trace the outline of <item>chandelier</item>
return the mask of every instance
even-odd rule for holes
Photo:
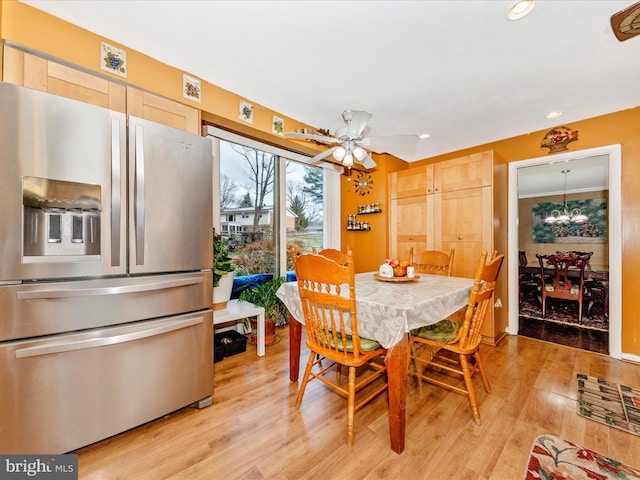
[[[579,208],[575,208],[569,211],[567,207],[567,175],[571,170],[562,170],[561,173],[565,174],[564,185],[564,199],[563,210],[553,210],[550,214],[544,221],[546,225],[566,225],[570,223],[583,224],[588,222],[588,217],[582,213]]]

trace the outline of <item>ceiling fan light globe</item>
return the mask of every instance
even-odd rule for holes
[[[358,146],[356,146],[353,151],[353,156],[355,157],[357,161],[361,161],[365,158],[366,154],[366,151],[362,148]]]
[[[343,165],[347,167],[351,167],[352,166],[354,162],[353,155],[351,154],[346,154],[344,157],[343,161]]]
[[[570,222],[571,220],[571,218],[565,213],[564,213],[557,217],[557,223],[566,224]]]
[[[345,158],[346,152],[345,148],[341,147],[338,147],[335,151],[334,149],[333,155],[334,159],[338,161],[342,161]]]

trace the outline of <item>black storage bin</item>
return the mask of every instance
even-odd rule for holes
[[[222,345],[221,339],[216,335],[214,335],[214,363],[218,362],[223,360],[225,352],[225,347],[223,343]]]
[[[224,356],[228,357],[246,351],[247,337],[234,330],[230,330],[216,334],[215,335],[215,340],[214,344],[221,344],[224,348]]]

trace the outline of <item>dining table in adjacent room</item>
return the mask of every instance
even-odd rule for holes
[[[355,274],[356,306],[360,336],[375,340],[390,351],[386,358],[388,382],[390,440],[392,451],[400,453],[404,450],[405,436],[406,396],[408,359],[408,332],[419,327],[435,324],[467,305],[474,279],[421,274],[412,279],[405,278],[383,279],[375,272]],[[286,305],[290,314],[290,381],[298,382],[300,363],[300,348],[304,318],[296,281],[283,284],[276,294]],[[348,289],[344,289],[346,297]]]

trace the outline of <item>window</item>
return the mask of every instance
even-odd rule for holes
[[[214,184],[219,183],[219,190],[214,187],[214,196],[220,195],[213,203],[220,205],[219,217],[219,231],[228,232],[230,245],[238,271],[236,275],[248,275],[260,273],[272,273],[280,275],[293,269],[289,252],[293,246],[300,251],[310,251],[314,247],[319,249],[330,246],[339,248],[340,219],[339,194],[339,181],[340,173],[335,166],[328,164],[323,167],[308,164],[308,157],[263,144],[211,127],[206,127],[207,133],[214,143]],[[214,213],[214,226],[218,223]]]

